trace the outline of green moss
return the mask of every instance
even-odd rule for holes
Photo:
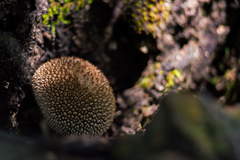
[[[148,0],[144,1],[140,0],[136,0],[134,5],[131,7],[129,8],[132,8],[133,14],[132,13],[133,22],[137,25],[133,27],[135,28],[135,29],[138,33],[142,33],[142,31],[145,31],[146,33],[150,33],[155,37],[156,37],[155,33],[156,29],[160,29],[160,25],[161,23],[165,23],[169,16],[170,7],[167,4],[169,3],[165,1],[167,0],[158,0],[160,1],[154,0]]]
[[[79,10],[79,9],[84,7],[86,3],[89,4],[90,4],[94,1],[92,0],[64,0],[64,2],[63,4],[61,0],[55,1],[57,0],[49,0],[50,4],[50,8],[49,8],[47,13],[42,16],[43,19],[42,22],[43,25],[47,25],[51,30],[54,36],[55,34],[55,26],[59,24],[60,23],[66,24],[70,24],[71,22],[70,20],[66,18],[67,15],[70,11],[72,6],[76,9],[74,10]]]
[[[174,77],[175,77],[173,73],[172,72],[168,72],[170,73],[168,74],[166,79],[167,81],[166,88],[171,87],[169,86],[174,86],[175,85],[174,81]]]
[[[146,89],[146,88],[150,87],[150,88],[154,85],[153,80],[149,77],[144,77],[140,83],[140,87],[142,87]]]
[[[149,66],[148,69],[149,71],[147,75],[144,75],[146,76],[142,78],[139,84],[139,86],[145,89],[153,87],[156,81],[158,75],[164,75],[164,70],[161,69],[161,63],[159,62],[155,62],[155,63]],[[182,72],[180,70],[176,69],[173,70],[167,73],[166,78],[167,83],[166,83],[164,92],[166,92],[169,88],[170,87],[175,86],[175,80],[176,78],[180,80],[180,81],[184,81],[183,80]]]
[[[221,78],[217,76],[216,76],[212,78],[210,82],[211,82],[211,84],[215,85],[221,81]]]
[[[176,78],[181,79],[182,77],[181,71],[176,69],[174,69],[174,70],[168,73],[166,80],[167,80],[167,85],[166,83],[165,87],[168,88],[175,85],[174,78]]]
[[[174,69],[172,72],[176,77],[180,79],[182,76],[181,71],[177,69]]]

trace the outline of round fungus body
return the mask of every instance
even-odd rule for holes
[[[111,87],[107,79],[100,70],[97,69],[94,65],[87,61],[79,58],[69,57],[62,57],[60,58],[54,59],[41,65],[35,72],[33,76],[32,83],[34,95],[37,102],[44,117],[51,128],[59,134],[64,136],[71,135],[77,135],[100,136],[108,129],[112,122],[114,117],[116,107],[115,104],[115,98]]]

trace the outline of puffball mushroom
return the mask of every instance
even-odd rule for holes
[[[32,79],[33,92],[38,105],[39,105],[41,111],[49,126],[57,133],[64,136],[73,135],[77,135],[100,136],[108,129],[112,122],[114,117],[116,107],[115,102],[115,98],[111,87],[107,79],[99,69],[89,62],[80,58],[68,57],[61,57],[49,61],[41,65],[35,72]]]

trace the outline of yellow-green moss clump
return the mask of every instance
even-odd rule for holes
[[[147,33],[151,33],[155,39],[157,37],[156,32],[160,32],[165,25],[170,13],[170,3],[165,0],[144,0],[146,1],[139,0],[135,0],[135,5],[131,7],[133,11],[132,16],[133,20],[135,23],[136,24],[135,29],[136,29],[138,33],[142,33],[142,31],[145,31]]]
[[[34,95],[44,117],[51,128],[59,134],[64,136],[71,135],[79,135],[98,136],[103,134],[110,126],[113,120],[115,112],[115,98],[111,87],[107,79],[100,70],[99,70],[91,63],[82,59],[71,57],[61,57],[63,58],[58,58],[45,63],[38,68],[33,76],[32,83]]]

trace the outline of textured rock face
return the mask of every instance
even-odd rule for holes
[[[58,58],[45,63],[38,68],[35,72],[32,80],[32,84],[35,98],[41,110],[44,117],[52,129],[61,135],[81,135],[98,136],[103,134],[110,126],[113,120],[116,108],[114,95],[107,79],[102,72],[89,62],[82,59],[71,57],[61,57],[63,58]]]

